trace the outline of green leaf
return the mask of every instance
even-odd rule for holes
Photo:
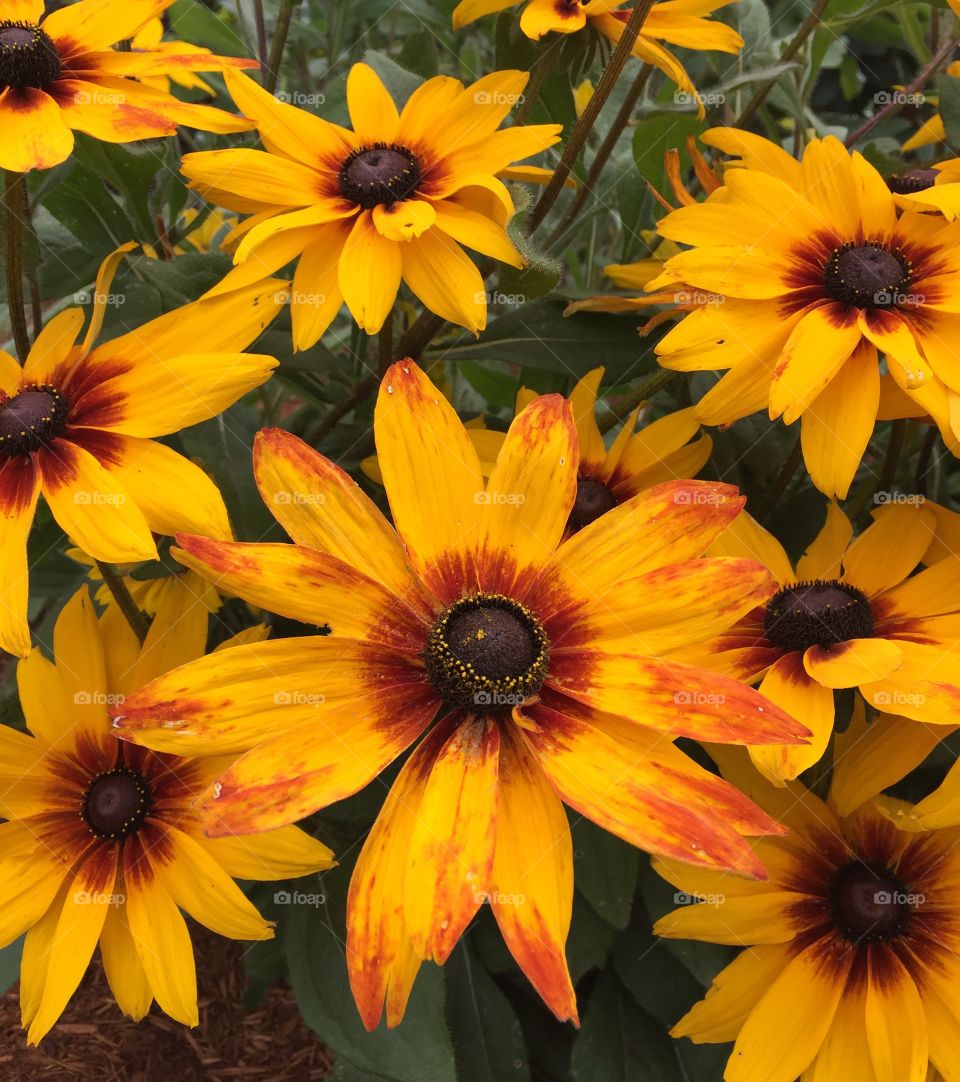
[[[615,928],[624,929],[629,921],[638,878],[639,851],[585,818],[572,824],[575,866],[575,880],[578,888],[598,915]]]
[[[463,337],[458,344],[428,352],[428,359],[439,357],[453,361],[466,359],[492,361],[496,360],[559,372],[567,376],[583,376],[602,356],[610,381],[625,381],[649,372],[653,367],[651,344],[638,335],[636,317],[582,312],[568,318],[562,315],[567,303],[561,296],[537,300],[495,317],[477,341]]]
[[[0,951],[0,993],[6,993],[19,977],[23,945],[23,936]]]
[[[570,1072],[571,1082],[687,1082],[670,1038],[664,1029],[632,1000],[628,992],[613,973],[607,971],[600,978],[590,997],[581,1031],[574,1043]],[[698,1078],[696,1082],[714,1082],[705,1078]]]
[[[960,147],[960,79],[940,73],[935,80],[936,90],[939,97],[939,113],[943,119],[948,144],[953,147]]]
[[[349,986],[344,950],[345,928],[345,899],[352,861],[325,873],[321,881],[326,900],[322,906],[301,905],[289,908],[284,939],[290,982],[305,1021],[334,1052],[356,1068],[392,1082],[457,1082],[453,1048],[444,1019],[444,982],[441,968],[425,963],[418,975],[403,1022],[394,1029],[387,1029],[384,1021],[372,1034],[367,1032],[360,1018]]]
[[[445,967],[447,994],[447,1020],[453,1040],[458,1082],[528,1082],[530,1077],[526,1048],[519,1020],[509,1001],[477,959],[471,955],[465,942],[461,941]]]
[[[218,16],[207,7],[192,0],[176,0],[165,13],[176,38],[209,48],[218,54],[234,56],[251,56],[251,48],[231,15]]]
[[[370,66],[378,75],[386,87],[398,108],[402,108],[406,101],[413,92],[424,81],[421,77],[407,70],[383,53],[376,50],[367,50],[364,56],[364,62]]]

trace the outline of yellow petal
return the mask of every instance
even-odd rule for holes
[[[358,216],[341,254],[339,266],[339,285],[345,302],[358,325],[370,335],[379,332],[394,304],[401,279],[401,253],[399,244],[383,236],[374,226],[370,211],[365,210]]]

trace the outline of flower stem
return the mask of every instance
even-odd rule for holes
[[[755,511],[755,518],[762,524],[767,520],[789,487],[802,461],[802,449],[801,440],[798,435],[796,440],[773,483],[763,496]]]
[[[626,402],[619,404],[616,412],[612,412],[597,423],[602,434],[606,433],[617,424],[624,420],[640,405],[678,376],[679,372],[663,369],[653,375],[637,388]]]
[[[830,0],[818,0],[793,38],[781,54],[780,63],[786,63],[792,60],[809,37],[821,24],[821,17]],[[731,126],[738,128],[745,126],[761,106],[770,92],[777,84],[778,79],[773,79],[761,86]]]
[[[25,195],[25,174],[7,171],[5,175],[4,200],[6,286],[9,315],[16,349],[20,362],[24,363],[31,347],[27,326],[23,285],[23,210]]]
[[[275,30],[263,83],[265,89],[271,94],[275,92],[278,81],[284,52],[294,12],[299,4],[299,0],[280,0],[280,6]]]
[[[914,93],[922,88],[939,68],[956,46],[959,39],[954,34],[936,53],[911,83],[899,94],[891,96],[891,100],[845,139],[844,146],[850,148],[854,146],[879,124],[888,117],[901,109]]]
[[[548,248],[569,224],[573,221],[594,188],[622,133],[631,119],[633,111],[641,96],[653,69],[649,64],[643,63],[640,70],[600,146],[592,162],[586,178],[565,213],[561,221],[547,243]]]
[[[146,616],[135,603],[120,574],[112,564],[96,560],[96,565],[113,598],[142,646],[149,630],[149,622]]]
[[[566,180],[580,156],[589,135],[620,76],[636,42],[641,27],[653,5],[654,0],[639,0],[630,17],[601,75],[594,93],[573,129],[551,179],[531,213],[527,223],[527,232],[531,233],[544,219],[563,189]]]
[[[526,88],[523,99],[514,117],[513,125],[521,125],[525,123],[538,99],[548,77],[556,70],[560,55],[561,46],[548,40],[548,44],[543,54],[538,60],[531,71],[531,77]]]
[[[261,67],[261,76],[264,81],[268,78],[268,54],[266,28],[263,4],[263,0],[253,0],[253,5],[257,45],[257,58]]]

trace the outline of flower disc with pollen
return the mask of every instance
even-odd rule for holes
[[[854,943],[886,941],[900,935],[905,929],[910,914],[906,886],[886,867],[853,861],[837,871],[831,880],[829,891],[831,914],[838,929],[845,938]]]
[[[119,767],[95,776],[84,796],[81,815],[93,834],[102,840],[120,840],[134,833],[140,828],[149,812],[152,802],[152,795],[148,784],[140,772],[127,767]]]
[[[824,285],[829,295],[840,302],[862,308],[887,308],[896,305],[911,283],[911,263],[900,251],[876,244],[849,244],[834,250],[824,270]]]
[[[890,175],[887,179],[887,186],[892,193],[897,194],[907,195],[926,190],[934,185],[939,174],[938,170],[929,168],[915,168],[904,172]]]
[[[435,689],[450,704],[472,709],[503,708],[519,705],[538,693],[546,676],[549,647],[547,636],[536,617],[524,606],[502,595],[481,593],[462,599],[443,612],[430,633],[425,652],[427,673]]]
[[[41,89],[58,79],[62,66],[60,56],[53,41],[41,28],[31,23],[4,21],[0,23],[0,89],[7,87],[18,89],[30,88]]]
[[[366,210],[381,205],[390,206],[413,195],[422,179],[419,161],[412,151],[401,145],[377,144],[371,147],[364,147],[351,154],[342,165],[339,175],[340,190],[344,198],[359,204]]]
[[[849,584],[836,581],[817,581],[809,583],[801,583],[781,589],[767,605],[764,626],[767,639],[782,650],[803,652],[812,646],[828,647],[853,639],[867,638],[873,635],[874,623],[869,601],[862,592]]]
[[[48,384],[25,388],[13,397],[0,404],[0,459],[22,457],[47,445],[64,430],[69,413],[70,406],[65,397],[55,388]]]

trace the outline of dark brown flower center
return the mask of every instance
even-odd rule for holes
[[[770,642],[786,652],[803,651],[814,645],[826,648],[851,639],[871,637],[874,631],[873,617],[869,602],[865,595],[854,587],[836,580],[796,584],[782,589],[767,604],[765,616],[765,635]]]
[[[901,303],[911,283],[912,273],[911,263],[899,249],[891,249],[877,244],[848,244],[834,250],[824,270],[824,283],[827,293],[834,299],[842,303],[862,308],[889,308]]]
[[[854,943],[873,942],[889,940],[903,933],[915,904],[914,896],[909,894],[906,886],[887,867],[853,861],[835,872],[829,888],[829,900],[831,915],[840,933],[848,940]]]
[[[22,390],[13,397],[0,403],[0,459],[22,457],[47,445],[64,430],[69,414],[69,404],[64,396],[51,385],[39,385]]]
[[[499,594],[475,594],[452,605],[442,613],[430,633],[424,655],[428,676],[435,689],[449,704],[480,711],[507,710],[538,694],[546,675],[549,647],[547,636],[536,617],[523,605]]]
[[[937,170],[929,168],[916,168],[904,172],[890,175],[886,181],[889,190],[895,194],[911,194],[925,190],[934,185],[939,174]]]
[[[126,767],[119,767],[100,774],[93,779],[84,796],[81,814],[93,834],[104,840],[120,840],[136,832],[143,823],[150,810],[152,799],[150,788],[141,773]]]
[[[380,205],[390,206],[413,195],[422,179],[421,169],[418,159],[408,148],[395,144],[377,144],[371,147],[364,147],[352,153],[342,165],[339,175],[340,190],[344,198],[359,204],[367,210]]]
[[[0,25],[0,88],[43,88],[56,80],[60,74],[61,62],[59,54],[53,41],[39,26],[25,22],[2,21]]]
[[[606,485],[596,480],[578,478],[576,498],[568,520],[568,529],[575,531],[588,525],[617,505],[617,499]]]

